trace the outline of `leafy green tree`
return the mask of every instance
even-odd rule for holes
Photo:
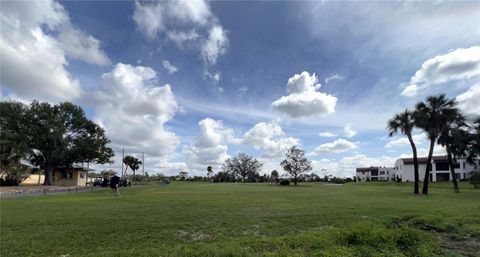
[[[124,171],[125,175],[129,167],[133,172],[133,181],[135,178],[136,169],[137,171],[142,163],[138,158],[128,155],[124,157],[123,162],[125,165],[125,173]]]
[[[435,143],[440,135],[441,132],[446,121],[446,117],[450,116],[452,112],[456,112],[455,108],[456,104],[454,100],[448,99],[445,94],[435,95],[437,96],[430,96],[423,102],[416,103],[416,109],[414,113],[415,124],[420,128],[426,132],[430,141],[429,153],[428,154],[424,180],[422,191],[423,194],[428,194],[429,188],[429,176],[432,168],[431,163]]]
[[[110,142],[106,136],[104,130],[92,121],[86,118],[85,114],[79,106],[67,102],[54,105],[44,102],[34,101],[28,106],[18,103],[12,104],[21,109],[20,116],[17,121],[19,130],[15,130],[13,137],[20,144],[26,142],[26,146],[30,153],[30,161],[45,171],[45,185],[52,185],[53,171],[55,167],[62,166],[70,166],[75,163],[85,162],[104,163],[110,162],[113,152],[107,145]]]
[[[414,194],[419,194],[419,182],[418,159],[416,146],[413,140],[412,134],[415,124],[413,117],[413,112],[407,109],[405,111],[397,114],[391,119],[388,122],[387,128],[389,137],[391,137],[396,134],[400,131],[402,135],[407,136],[413,153],[414,171]]]
[[[9,101],[5,102],[1,101],[0,104],[0,158],[1,176],[8,174],[13,175],[13,173],[18,173],[21,166],[20,159],[25,158],[29,151],[28,143],[25,139],[21,132],[23,129],[23,117],[27,107],[23,103]],[[18,177],[18,174],[14,175]]]
[[[468,161],[473,164],[478,168],[478,165],[480,165],[480,163],[478,160],[480,157],[480,116],[473,120],[473,122],[469,140],[466,152],[467,160]]]
[[[284,169],[286,171],[293,177],[293,181],[295,186],[297,185],[298,177],[303,173],[312,170],[311,162],[305,156],[305,151],[301,149],[296,146],[292,146],[286,153],[286,159],[281,162],[280,164]]]
[[[226,160],[223,166],[223,172],[226,174],[232,174],[242,177],[242,182],[245,183],[246,177],[251,175],[255,176],[259,172],[262,165],[257,159],[253,157],[243,153],[239,153],[238,155],[231,159]]]
[[[270,176],[273,181],[275,181],[275,183],[278,183],[279,178],[279,174],[278,171],[274,170],[272,171]]]
[[[179,175],[178,175],[181,181],[185,181],[188,177],[188,172],[184,171],[179,172]]]
[[[212,166],[207,166],[207,177],[209,178],[213,175],[213,171]]]
[[[467,131],[468,127],[465,121],[465,118],[456,107],[452,111],[447,113],[444,118],[445,122],[440,133],[437,143],[445,147],[447,154],[448,162],[455,194],[460,192],[455,172],[454,161],[455,163],[458,156],[463,156],[465,151],[468,146],[468,142],[471,137]]]

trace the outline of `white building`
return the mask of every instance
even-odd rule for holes
[[[368,167],[366,168],[357,168],[356,171],[356,177],[358,181],[389,181],[395,178],[395,172],[396,172],[395,168],[391,167]]]
[[[433,156],[432,161],[432,166],[430,176],[430,181],[449,181],[452,179],[450,173],[447,156]],[[395,172],[398,177],[404,182],[410,182],[414,181],[414,171],[413,158],[400,158],[395,163]],[[457,159],[455,166],[455,172],[457,179],[468,179],[475,168],[472,164],[470,164],[464,159]],[[419,177],[420,181],[423,181],[425,173],[427,161],[427,157],[418,158],[419,173]]]

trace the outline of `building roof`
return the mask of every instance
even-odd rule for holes
[[[434,156],[431,158],[435,161],[448,161],[448,157],[446,155],[444,156]],[[419,164],[426,164],[427,162],[427,157],[419,157],[418,159],[417,157],[418,163]],[[401,159],[404,163],[405,164],[413,164],[413,158],[401,158]]]
[[[356,171],[359,172],[365,172],[378,171],[379,168],[377,167],[373,167],[372,165],[372,167],[356,168]]]
[[[90,171],[94,171],[96,170],[86,167],[76,164],[72,164],[70,168],[73,169],[77,170]],[[68,168],[65,166],[58,166],[57,168],[63,169],[64,168]]]

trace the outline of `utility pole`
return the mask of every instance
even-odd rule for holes
[[[124,148],[122,148],[122,160],[121,161],[122,165],[121,168],[122,166],[121,170],[122,178],[125,174],[124,173],[124,162],[123,164],[124,156]]]

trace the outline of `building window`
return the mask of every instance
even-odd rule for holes
[[[363,170],[362,175],[365,175],[365,172]]]
[[[461,163],[463,164],[463,169],[467,169],[466,168],[465,162]]]
[[[60,173],[62,174],[61,178],[64,179],[72,179],[73,177],[73,172],[71,171],[67,171]]]
[[[386,174],[389,175],[389,171],[386,171]]]
[[[435,163],[436,167],[436,170],[441,171],[447,171],[449,170],[448,163],[449,162],[437,162],[439,163]]]
[[[385,171],[380,171],[380,175],[384,175],[385,173]]]

